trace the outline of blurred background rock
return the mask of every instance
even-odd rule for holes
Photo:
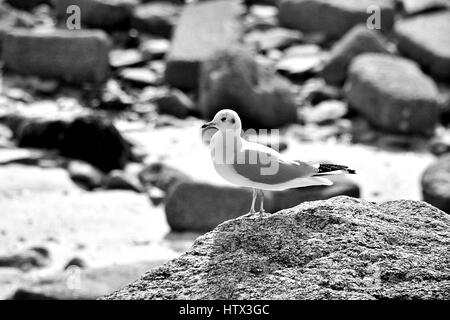
[[[268,210],[277,211],[308,201],[343,195],[374,201],[402,199],[424,200],[450,214],[450,107],[450,2],[446,0],[293,0],[211,1],[77,0],[0,0],[0,221],[0,298],[92,299],[109,293],[140,276],[146,270],[178,256],[190,247],[196,237],[224,221],[246,213],[252,192],[226,184],[214,171],[209,160],[208,135],[200,133],[200,125],[222,107],[238,110],[246,128],[280,128],[281,141],[269,136],[262,141],[289,156],[307,161],[330,161],[347,164],[359,173],[351,178],[336,177],[334,187],[314,187],[266,193]],[[81,30],[67,29],[68,5],[80,7]],[[380,30],[368,29],[368,6],[380,8]]]

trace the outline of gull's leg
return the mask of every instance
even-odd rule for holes
[[[249,214],[254,214],[255,212],[255,205],[257,197],[257,190],[253,188],[252,191],[253,191],[252,198],[252,203],[251,208]]]
[[[263,191],[259,189],[258,192],[259,190],[260,196],[260,209],[259,213],[261,214],[265,212],[264,207],[264,193]]]

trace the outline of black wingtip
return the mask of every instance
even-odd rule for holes
[[[348,169],[346,170],[348,174],[356,174],[356,171],[352,169]]]

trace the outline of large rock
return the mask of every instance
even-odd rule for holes
[[[347,97],[350,105],[365,115],[370,122],[385,131],[405,133],[432,133],[438,121],[439,110],[438,91],[434,82],[424,74],[414,62],[403,58],[384,54],[367,53],[357,56],[351,63],[347,82],[345,86]]]
[[[393,201],[377,204],[346,197],[337,197],[324,201],[309,202],[271,215],[244,217],[225,222],[212,231],[197,239],[190,251],[162,266],[147,273],[140,279],[104,298],[106,299],[450,299],[450,273],[448,251],[450,243],[450,217],[443,212],[423,202],[405,200]]]
[[[398,47],[401,52],[415,60],[428,69],[434,76],[445,79],[450,79],[450,10],[422,15],[397,22],[395,26],[395,32],[398,38]]]
[[[191,4],[187,5],[182,13],[174,33],[171,49],[167,57],[166,79],[169,84],[173,86],[188,89],[196,88],[198,84],[198,79],[201,63],[214,56],[215,52],[220,49],[226,48],[238,42],[242,34],[242,26],[239,17],[243,10],[242,6],[237,1],[217,0]]]
[[[158,2],[160,1],[143,4],[138,6],[133,11],[131,22],[132,27],[140,31],[169,38],[172,34],[172,30],[178,19],[180,7],[168,2]]]
[[[296,121],[296,105],[289,81],[276,74],[271,68],[259,64],[249,51],[234,48],[218,52],[214,58],[203,64],[201,75],[199,93],[199,108],[204,117],[210,119],[221,109],[226,108],[234,109],[240,115],[244,125],[259,128],[274,128]]]
[[[129,158],[130,154],[130,144],[123,137],[111,122],[111,121],[102,117],[90,116],[83,116],[77,118],[71,122],[66,130],[62,139],[60,152],[63,156],[83,160],[93,165],[103,171],[108,172],[114,169],[123,169]]]
[[[427,202],[450,214],[450,155],[445,155],[427,168],[423,175],[421,180],[423,199]]]
[[[365,25],[357,25],[348,32],[344,37],[334,44],[329,57],[324,66],[321,74],[328,84],[341,85],[345,81],[347,73],[347,69],[352,59],[359,54],[367,52],[374,52],[387,53],[389,52],[385,42],[381,35],[376,31],[368,29]]]
[[[5,69],[22,74],[40,76],[44,78],[57,78],[68,82],[77,83],[88,82],[99,83],[105,81],[109,72],[108,54],[110,46],[110,42],[106,34],[101,31],[79,31],[57,30],[33,31],[22,29],[15,29],[8,33],[4,40],[2,56],[5,64]]]
[[[64,25],[66,20],[72,13],[67,13],[67,8],[72,5],[76,5],[80,8],[82,25],[91,28],[97,28],[109,30],[126,28],[129,26],[132,12],[134,7],[139,3],[137,0],[53,0],[56,13],[58,20],[62,21]]]
[[[279,7],[279,15],[280,23],[287,27],[297,29],[306,32],[315,32],[324,34],[326,37],[332,39],[339,38],[354,26],[366,22],[373,12],[367,13],[368,8],[372,5],[377,6],[380,10],[380,15],[381,19],[380,23],[382,31],[388,31],[392,28],[394,20],[394,8],[393,1],[389,0],[349,0],[345,1],[339,0],[281,0]]]
[[[166,201],[166,205],[165,210],[168,223],[173,231],[198,231],[202,232],[210,230],[226,220],[232,219],[249,212],[252,199],[252,191],[248,189],[233,187],[212,185],[207,183],[195,182],[179,183],[169,195]],[[270,194],[265,200],[265,209],[269,211],[273,211],[272,200]]]

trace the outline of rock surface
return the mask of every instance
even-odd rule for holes
[[[262,65],[255,61],[251,53],[243,49],[237,48],[233,48],[217,53],[215,57],[204,64],[201,72],[199,94],[199,108],[203,116],[208,119],[212,118],[220,109],[227,108],[235,110],[240,116],[244,126],[250,126],[258,128],[274,128],[296,121],[296,106],[290,84],[287,80],[278,75],[271,69]]]
[[[238,19],[243,10],[237,1],[219,0],[187,5],[184,9],[179,20],[173,35],[171,48],[167,58],[166,79],[171,86],[187,89],[192,89],[197,87],[198,83],[198,78],[201,64],[206,60],[211,58],[217,50],[226,48],[238,42],[242,33],[242,26]]]
[[[398,38],[398,46],[400,51],[418,62],[429,70],[435,76],[444,79],[450,79],[450,36],[450,10],[423,15],[399,21],[395,26],[395,32]]]
[[[110,47],[110,42],[106,34],[101,31],[83,31],[55,30],[33,31],[22,29],[15,29],[6,35],[3,45],[2,57],[6,70],[27,75],[34,75],[46,78],[56,78],[73,83],[91,82],[96,83],[104,82],[108,76],[109,70],[108,54]]]
[[[368,29],[365,25],[358,25],[353,28],[341,39],[334,45],[331,51],[329,59],[326,62],[322,71],[322,75],[328,84],[341,85],[345,80],[347,73],[347,69],[352,59],[359,54],[367,52],[373,52],[388,53],[385,41],[380,34],[376,31]]]
[[[310,202],[270,215],[246,217],[228,221],[196,240],[192,249],[180,257],[146,274],[140,279],[104,298],[106,299],[423,299],[450,299],[450,292],[448,247],[450,243],[450,217],[443,212],[423,202],[403,200],[386,202],[377,204],[346,197],[338,197],[324,201]]]
[[[428,134],[432,133],[438,121],[439,108],[438,91],[434,82],[422,72],[415,63],[404,58],[384,54],[366,53],[356,57],[352,62],[349,68],[349,73],[346,85],[346,93],[349,104],[364,115],[372,124],[386,131],[405,133],[421,133]]]
[[[381,26],[381,30],[388,31],[391,29],[394,22],[394,12],[393,1],[389,0],[353,0],[349,1],[331,0],[282,0],[279,5],[279,18],[281,24],[287,27],[297,29],[306,32],[316,32],[324,34],[328,38],[335,39],[340,37],[355,25],[366,22],[370,16],[367,12],[368,7],[374,5],[380,7]]]
[[[450,154],[442,157],[427,168],[424,173],[421,179],[423,199],[427,202],[450,214]]]

